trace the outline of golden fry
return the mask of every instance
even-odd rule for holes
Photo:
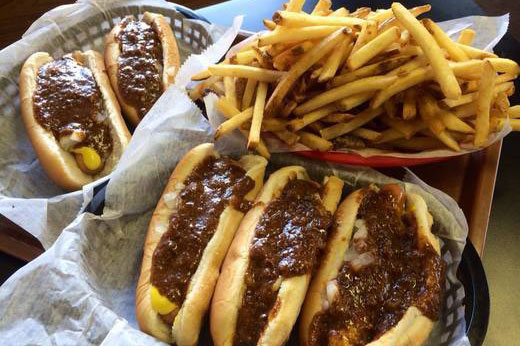
[[[356,136],[365,139],[372,141],[376,141],[380,139],[382,135],[381,133],[373,130],[360,127],[352,131],[351,133]]]
[[[222,80],[222,77],[216,76],[211,76],[211,77],[195,86],[195,88],[189,91],[189,95],[192,100],[197,100],[203,97],[206,89],[210,88],[212,85]]]
[[[332,142],[329,141],[316,135],[309,132],[301,131],[297,133],[300,137],[300,142],[305,145],[311,149],[321,151],[327,151],[331,150],[333,146]]]
[[[486,58],[485,60],[490,62],[492,66],[496,72],[505,73],[516,75],[520,73],[520,68],[518,64],[514,61],[509,59],[501,58]]]
[[[330,10],[331,6],[332,5],[330,0],[319,0],[318,2],[311,13],[311,15],[315,15],[319,12],[326,11]]]
[[[390,128],[381,132],[381,135],[378,140],[374,141],[379,144],[383,144],[395,140],[404,138],[405,135],[400,131],[394,128]]]
[[[244,109],[250,107],[252,103],[253,98],[258,82],[257,80],[253,79],[248,79],[247,82],[244,92],[241,105],[243,110]]]
[[[495,83],[496,85],[503,84],[503,83],[511,81],[517,78],[517,75],[507,74],[509,73],[505,73],[497,76]],[[467,86],[464,90],[465,93],[468,93],[473,92],[478,90],[480,83],[481,82],[476,80],[472,80],[468,82]]]
[[[419,131],[419,121],[415,120],[416,121],[405,121],[398,119],[393,119],[387,116],[384,116],[380,119],[388,126],[395,129],[403,134],[405,138],[409,139]]]
[[[234,78],[230,76],[226,76],[225,78],[224,76],[224,82],[225,96],[228,101],[236,108],[239,109],[238,105],[236,91],[236,86]]]
[[[246,50],[239,52],[234,56],[233,61],[235,63],[241,65],[246,65],[251,63],[255,60],[256,56],[255,51],[251,48]]]
[[[323,122],[332,123],[338,123],[347,122],[355,118],[355,115],[347,113],[333,113],[328,115],[321,119]]]
[[[372,100],[371,105],[372,108],[376,108],[380,106],[387,100],[398,93],[413,87],[425,81],[430,80],[435,76],[430,66],[426,67],[421,67],[414,70],[409,73],[403,77],[396,79],[393,83],[389,85],[385,85],[376,95]]]
[[[371,91],[367,92],[357,94],[344,98],[340,100],[335,103],[338,110],[341,111],[348,111],[366,102],[372,98],[375,94],[375,92]]]
[[[445,130],[445,126],[439,118],[435,111],[436,103],[435,99],[431,95],[427,94],[423,94],[419,100],[419,104],[420,112],[421,117],[428,126],[431,132],[442,142],[451,149],[455,151],[460,151],[460,146],[450,134]]]
[[[300,137],[296,133],[286,130],[281,130],[277,131],[273,131],[273,134],[281,140],[290,146],[295,144],[299,141]]]
[[[257,90],[253,112],[252,119],[251,128],[249,133],[248,144],[247,143],[248,150],[253,150],[257,147],[260,140],[260,135],[263,117],[268,85],[266,82],[260,82],[258,85]]]
[[[330,14],[330,16],[337,17],[344,17],[349,15],[349,11],[344,7],[342,7],[338,9],[337,10]]]
[[[396,68],[402,65],[411,59],[408,57],[394,57],[369,65],[367,65],[356,70],[347,72],[333,78],[329,86],[335,87],[361,78],[366,77],[383,74]]]
[[[343,17],[321,16],[316,16],[303,13],[299,13],[284,11],[277,11],[273,17],[274,22],[278,25],[290,28],[298,28],[310,26],[349,26],[362,25],[365,20],[353,17]]]
[[[509,119],[509,124],[511,127],[513,131],[520,131],[520,119]],[[506,120],[504,119],[499,119],[499,124],[501,124],[500,128],[502,125]]]
[[[230,133],[251,119],[253,114],[253,108],[251,107],[244,111],[233,116],[227,120],[220,124],[220,126],[216,129],[215,136],[215,140],[216,140]]]
[[[399,44],[403,47],[410,46],[409,44],[410,40],[410,34],[408,30],[402,30],[400,36],[399,40]],[[421,52],[422,54],[422,49]]]
[[[425,56],[424,55],[420,55],[397,68],[396,68],[386,74],[388,76],[404,76],[418,68],[425,66],[427,64],[427,60]]]
[[[381,23],[381,24],[378,29],[381,32],[385,31],[395,26],[399,26],[402,30],[402,26],[401,24],[394,15],[393,10],[392,12],[392,17],[385,21]],[[416,17],[431,10],[431,6],[428,4],[409,9],[409,12]]]
[[[260,140],[256,148],[257,153],[266,158],[267,159],[271,158],[270,157],[270,153],[267,147],[267,146],[262,138],[260,138]],[[246,135],[244,136],[247,138],[248,138]]]
[[[294,131],[298,131],[303,128],[312,123],[321,119],[337,110],[335,105],[333,104],[318,109],[304,115],[303,117],[294,119],[295,120],[290,121],[289,125],[288,125],[290,129]]]
[[[265,19],[263,21],[264,26],[270,30],[274,30],[276,27],[276,23],[271,20]]]
[[[351,82],[344,85],[324,92],[312,98],[295,109],[293,114],[301,115],[323,106],[352,95],[381,89],[386,87],[395,81],[398,78],[394,76],[376,76],[372,77],[369,77]]]
[[[265,118],[267,119],[263,119],[261,130],[263,132],[268,132],[285,130],[288,124],[287,120],[283,120],[275,118]]]
[[[325,127],[320,121],[317,121],[312,123],[307,126],[307,130],[312,131],[310,132],[317,134],[318,136],[320,132],[319,131]]]
[[[313,27],[293,28],[277,27],[276,29],[266,34],[261,36],[259,40],[259,46],[264,46],[266,45],[284,42],[292,42],[308,40],[313,39],[322,38],[333,33],[338,30],[338,26],[311,26]]]
[[[347,36],[342,40],[337,49],[332,52],[327,59],[322,69],[317,82],[324,82],[330,80],[336,73],[340,65],[343,54],[352,40],[351,36]]]
[[[370,14],[371,10],[369,7],[362,7],[357,9],[350,15],[353,17],[360,18],[364,18]]]
[[[474,30],[470,29],[465,29],[461,31],[457,40],[457,43],[470,46],[472,43],[476,34]]]
[[[458,132],[465,133],[473,133],[476,131],[472,127],[463,121],[450,111],[442,109],[437,107],[438,112],[439,116],[447,129]]]
[[[303,54],[308,51],[313,47],[314,43],[310,41],[305,41],[295,46],[291,47],[277,55],[273,59],[273,65],[277,70],[284,71],[288,70],[295,61]]]
[[[320,131],[321,136],[326,139],[332,139],[341,136],[354,130],[364,125],[378,116],[384,111],[381,107],[376,109],[368,109],[358,114],[355,118],[350,121],[346,123],[335,124]]]
[[[477,147],[482,147],[487,142],[489,131],[490,111],[491,103],[495,93],[494,90],[495,88],[496,72],[489,60],[484,63],[477,99],[476,97],[476,111],[475,132],[474,145]]]
[[[208,89],[212,91],[218,95],[221,96],[225,94],[224,84],[222,81],[218,81],[209,86],[208,85]]]
[[[255,79],[259,81],[266,82],[274,82],[284,76],[284,72],[274,70],[270,70],[251,66],[241,65],[210,65],[208,69],[212,75],[217,75],[227,77],[234,77]]]
[[[233,105],[229,100],[224,97],[220,97],[216,102],[216,108],[228,119],[240,113],[240,110]]]
[[[393,43],[399,39],[400,33],[399,29],[395,27],[377,36],[351,55],[347,60],[347,65],[350,70],[355,70],[365,64]]]
[[[376,37],[377,33],[377,22],[373,21],[366,21],[366,22],[362,24],[360,33],[359,34],[352,49],[351,54],[355,53],[358,50],[375,37]]]
[[[377,10],[380,12],[376,12],[367,16],[367,19],[370,20],[374,21],[378,23],[381,23],[388,19],[393,18],[393,13],[391,9],[386,9],[382,10]]]
[[[510,103],[507,95],[505,92],[501,92],[496,95],[496,98],[494,102],[494,106],[502,113],[506,113],[509,109],[510,107]],[[498,80],[498,77],[495,79]]]
[[[338,44],[347,32],[343,29],[339,29],[333,33],[316,45],[299,59],[283,77],[278,84],[270,97],[266,107],[266,112],[268,116],[273,115],[281,105],[284,98],[301,75],[305,73],[308,69],[323,57]]]
[[[452,113],[459,118],[466,118],[472,116],[476,114],[476,103],[474,100],[473,102],[467,103],[457,107],[455,107],[451,109]]]
[[[403,113],[403,119],[406,120],[412,119],[416,116],[417,110],[416,106],[417,90],[414,88],[410,88],[404,92]]]
[[[461,62],[469,60],[469,58],[465,52],[454,42],[450,38],[437,24],[430,19],[424,19],[420,21],[432,35],[440,47],[447,51],[452,60]]]
[[[211,75],[209,72],[210,71],[205,70],[192,76],[191,79],[193,81],[198,81],[206,79],[212,76]]]
[[[392,3],[392,9],[395,16],[399,21],[410,33],[419,46],[420,46],[430,62],[436,78],[441,87],[445,96],[451,99],[457,99],[461,94],[461,89],[452,71],[449,67],[448,63],[444,56],[444,54],[431,35],[409,11],[405,7],[398,3]]]
[[[496,57],[498,56],[493,53],[489,52],[466,45],[458,43],[457,44],[465,53],[470,59],[477,59],[481,60],[485,58],[498,58]]]
[[[464,104],[471,103],[479,98],[478,92],[473,92],[471,93],[462,95],[459,99],[455,100],[446,99],[440,100],[443,104],[450,108],[456,107]],[[513,82],[508,82],[497,85],[495,85],[493,90],[494,94],[493,95],[497,94],[501,92],[508,92],[514,88]],[[483,84],[481,82],[479,85]]]
[[[520,105],[516,105],[509,108],[508,113],[509,117],[512,118],[520,118]]]

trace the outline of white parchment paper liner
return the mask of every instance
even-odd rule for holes
[[[466,28],[470,28],[476,31],[476,38],[472,45],[474,47],[491,51],[505,34],[509,24],[509,14],[497,17],[477,16],[471,16],[438,23],[452,38],[456,38],[460,31]],[[445,149],[432,150],[414,153],[391,152],[383,150],[371,148],[359,149],[343,149],[332,151],[340,153],[355,153],[364,157],[377,156],[383,156],[405,158],[424,158],[447,157],[456,156],[480,150],[468,144],[463,144],[460,153]],[[279,152],[306,151],[311,149],[300,143],[290,147],[274,136],[266,136],[266,141],[271,152]],[[206,106],[213,111],[207,111],[207,114],[213,126],[217,126],[226,119],[217,111],[212,104],[216,99],[214,98],[206,98]],[[492,134],[485,145],[485,147],[489,146],[501,139],[511,132],[511,128],[507,122],[502,130],[496,133]],[[237,130],[232,134],[227,136],[229,142],[244,146],[245,141],[239,132]],[[229,56],[245,43],[242,42],[231,48]]]
[[[139,331],[135,320],[134,299],[136,282],[140,268],[144,239],[150,217],[170,174],[177,162],[191,147],[213,139],[212,128],[182,90],[173,85],[161,98],[136,130],[133,138],[119,165],[112,175],[107,188],[104,212],[102,216],[85,213],[78,216],[59,236],[55,243],[42,255],[18,271],[0,287],[0,339],[3,345],[149,345],[160,344],[154,339]],[[446,300],[450,316],[444,315],[432,335],[430,345],[439,344],[439,340],[450,335],[446,345],[468,345],[464,334],[465,316],[452,314],[461,312],[464,292],[455,275],[468,231],[464,216],[454,201],[443,193],[432,189],[413,177],[407,177],[406,189],[416,191],[424,197],[434,218],[436,233],[442,237],[444,258],[449,265],[448,277],[451,281],[450,298]],[[317,181],[327,174],[336,174],[347,182],[345,194],[355,188],[371,183],[398,182],[371,169],[328,164],[285,154],[274,154],[268,171],[287,164],[303,164]],[[207,334],[200,339],[207,340]]]
[[[103,53],[104,36],[118,20],[119,15],[144,13],[145,10],[153,9],[172,12],[176,5],[162,0],[115,1],[107,0],[81,0],[74,4],[61,6],[48,12],[35,22],[31,26],[21,39],[0,52],[0,81],[2,85],[0,96],[3,105],[0,109],[0,126],[2,133],[0,137],[0,213],[39,239],[45,249],[51,245],[62,230],[92,198],[93,188],[106,179],[99,180],[84,187],[82,191],[67,193],[55,185],[46,175],[39,163],[21,121],[18,97],[18,74],[25,59],[32,53],[42,50],[51,52],[55,58],[76,49],[93,49]],[[238,17],[231,29],[198,21],[186,20],[182,23],[172,23],[175,34],[184,33],[176,37],[183,62],[196,48],[211,43],[201,36],[192,36],[190,29],[206,30],[214,42],[219,39],[218,45],[203,52],[207,63],[217,62],[229,47],[236,36],[242,20]],[[99,18],[105,18],[101,23]]]

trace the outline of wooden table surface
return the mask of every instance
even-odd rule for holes
[[[411,169],[422,179],[429,184],[447,193],[457,201],[467,217],[470,231],[469,236],[479,254],[483,253],[497,170],[500,156],[501,141],[481,152],[460,156],[444,162],[415,167]],[[32,22],[45,12],[59,5],[74,2],[65,0],[22,0],[8,0],[0,3],[0,47],[2,48],[19,39]],[[0,250],[19,258],[29,261],[44,251],[37,240],[4,217],[0,215]],[[221,2],[213,0],[190,0],[177,2],[195,9]]]

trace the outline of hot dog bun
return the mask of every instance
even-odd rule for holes
[[[162,45],[162,90],[163,92],[174,82],[175,76],[180,66],[180,57],[175,37],[171,28],[163,15],[149,12],[145,12],[143,16],[142,20],[151,26],[157,33]],[[141,119],[136,108],[128,104],[122,96],[120,92],[118,80],[118,59],[120,55],[120,48],[117,36],[120,30],[120,26],[118,23],[110,32],[107,36],[105,43],[104,57],[107,68],[110,81],[120,103],[123,109],[123,112],[130,122],[135,126],[139,123]]]
[[[210,313],[210,326],[214,344],[218,346],[233,345],[236,329],[240,327],[240,321],[237,321],[238,314],[246,288],[245,279],[250,259],[250,245],[255,235],[255,229],[269,203],[280,196],[286,185],[292,180],[297,179],[311,181],[303,167],[297,166],[288,166],[280,169],[271,175],[257,198],[255,207],[248,212],[242,221],[224,262],[221,274],[215,290]],[[310,279],[310,273],[303,275],[295,276],[282,279],[273,308],[268,313],[268,321],[256,345],[283,345],[287,340],[291,330],[298,316]],[[334,194],[341,195],[342,184],[335,184]],[[325,198],[332,201],[336,198]],[[336,205],[330,206],[334,210]]]
[[[90,69],[101,93],[104,108],[108,116],[108,124],[113,142],[112,152],[106,160],[102,171],[93,175],[86,174],[79,168],[73,154],[62,149],[52,133],[44,129],[36,120],[34,116],[34,110],[33,97],[36,89],[38,72],[42,65],[54,59],[46,52],[37,52],[30,56],[23,65],[19,78],[21,111],[21,116],[30,140],[43,168],[52,180],[59,186],[70,191],[80,189],[84,185],[94,181],[108,174],[114,169],[129,141],[131,136],[121,116],[119,105],[107,77],[103,60],[99,53],[90,50],[85,52],[75,51],[72,55],[77,62]]]
[[[333,230],[318,271],[314,276],[306,297],[302,312],[300,323],[300,340],[302,345],[310,345],[310,335],[313,318],[318,314],[325,311],[331,303],[327,291],[327,285],[338,277],[340,269],[344,262],[344,256],[348,249],[353,235],[354,224],[358,216],[358,210],[369,189],[360,189],[350,194],[339,206],[335,215],[335,226]],[[397,324],[375,340],[367,344],[371,346],[408,345],[421,345],[428,337],[433,327],[434,321],[425,316],[416,306],[411,305]],[[419,195],[409,192],[406,195],[406,207],[416,220],[419,248],[429,244],[440,257],[440,247],[438,239],[431,233],[432,217],[428,211],[426,203]],[[340,345],[349,345],[348,341],[344,339],[336,344]],[[349,334],[349,327],[345,326],[345,334]]]
[[[213,144],[208,143],[197,146],[188,152],[180,161],[173,172],[152,216],[145,241],[142,266],[136,293],[136,312],[138,323],[143,331],[166,342],[174,342],[178,345],[196,345],[203,317],[208,308],[219,273],[221,264],[238,226],[244,214],[230,205],[226,207],[220,216],[216,230],[203,252],[201,259],[196,271],[191,278],[183,305],[175,307],[176,314],[173,325],[167,325],[152,307],[151,294],[151,282],[152,258],[155,250],[163,234],[167,231],[171,217],[175,210],[167,205],[175,205],[175,200],[183,188],[183,183],[194,169],[207,157],[220,157],[219,153],[215,151]],[[238,163],[255,183],[254,188],[245,195],[246,200],[253,201],[263,185],[264,172],[267,162],[264,158],[254,155],[246,155],[239,159]]]

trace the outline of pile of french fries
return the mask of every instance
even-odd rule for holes
[[[220,96],[215,107],[228,119],[216,129],[216,140],[237,129],[247,138],[247,148],[269,158],[269,152],[263,139],[272,134],[289,145],[300,143],[314,150],[377,148],[401,152],[414,152],[444,148],[459,152],[462,146],[479,148],[487,144],[490,135],[500,130],[508,120],[514,130],[520,129],[520,106],[511,107],[508,99],[514,92],[513,82],[520,70],[518,63],[470,46],[476,34],[472,29],[463,29],[455,42],[432,20],[415,18],[431,9],[430,5],[407,9],[399,3],[393,3],[390,9],[360,8],[351,13],[345,7],[332,11],[330,0],[320,0],[310,14],[301,11],[305,0],[291,0],[269,20],[263,20],[269,31],[243,46],[231,57],[192,77],[193,81],[203,81],[189,92],[193,100],[201,98],[210,90]]]

